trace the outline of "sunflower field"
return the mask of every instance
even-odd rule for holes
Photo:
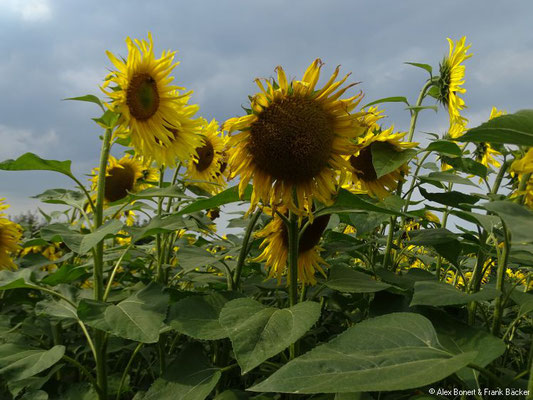
[[[294,80],[278,65],[273,79],[256,79],[257,92],[251,94],[242,114],[222,122],[205,120],[191,100],[191,92],[174,81],[175,51],[164,51],[159,58],[154,53],[152,37],[126,40],[128,53],[121,57],[108,52],[110,73],[102,80],[100,96],[88,95],[67,99],[86,103],[101,134],[101,157],[87,181],[73,175],[70,160],[46,160],[33,153],[0,162],[1,171],[47,171],[68,176],[74,184],[69,188],[51,188],[35,197],[58,208],[37,225],[7,217],[8,200],[0,199],[0,398],[27,400],[293,399],[340,400],[533,398],[533,280],[533,109],[509,113],[495,107],[480,126],[469,126],[467,107],[463,101],[465,69],[471,54],[465,38],[449,41],[449,50],[439,65],[409,63],[420,71],[420,87],[407,95],[374,100],[339,67],[320,81],[323,62],[317,58]],[[416,130],[419,113],[446,112],[450,123],[445,135]],[[411,120],[407,133],[383,123],[387,103],[403,103]]]

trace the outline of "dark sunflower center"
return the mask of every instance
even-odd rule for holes
[[[330,215],[326,215],[315,218],[313,224],[310,224],[303,233],[300,238],[298,246],[298,250],[299,254],[300,254],[313,248],[318,244],[321,238],[322,234],[329,223]],[[283,226],[283,242],[288,250],[289,245],[288,240],[288,232],[284,223]]]
[[[364,181],[373,181],[377,179],[377,175],[373,165],[372,154],[371,148],[375,142],[362,149],[357,156],[351,156],[349,160],[352,166],[355,170],[355,173],[358,178]]]
[[[260,113],[257,120],[251,125],[249,149],[258,168],[277,179],[295,183],[306,182],[318,175],[323,168],[327,165],[331,152],[334,135],[332,120],[316,101],[310,99],[295,97],[289,97],[275,101]]]
[[[212,143],[206,140],[206,144],[202,147],[196,149],[198,156],[198,161],[195,161],[195,164],[198,171],[201,172],[207,169],[211,165],[215,155],[215,153]]]
[[[132,167],[128,165],[124,165],[123,168],[116,167],[109,169],[105,182],[105,199],[110,202],[118,201],[126,196],[128,191],[132,191],[135,183],[135,172]]]
[[[126,103],[132,116],[137,120],[144,121],[152,117],[157,112],[159,105],[159,95],[156,81],[148,74],[142,73],[133,76],[129,83],[126,96]]]

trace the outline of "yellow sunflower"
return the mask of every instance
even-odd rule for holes
[[[516,160],[511,164],[510,171],[511,175],[516,178],[519,183],[524,175],[533,173],[533,148],[530,148],[524,157]],[[533,209],[533,175],[531,175],[527,181],[525,189],[522,191],[515,191],[512,197],[523,195],[524,197],[524,204],[529,207]]]
[[[321,59],[316,59],[307,69],[301,80],[288,81],[282,67],[277,67],[278,82],[265,80],[266,88],[260,79],[255,80],[261,91],[251,99],[251,114],[230,119],[224,123],[224,129],[230,132],[241,131],[230,138],[231,151],[229,160],[230,178],[240,175],[239,191],[242,195],[249,182],[253,178],[253,192],[250,210],[254,209],[259,201],[274,207],[283,204],[298,215],[310,214],[314,199],[329,205],[337,189],[338,171],[343,172],[350,167],[342,156],[352,152],[351,139],[364,134],[367,126],[360,120],[366,113],[350,113],[362,99],[362,93],[347,99],[339,99],[353,84],[341,88],[349,75],[338,81],[339,66],[322,89],[315,89],[322,65]]]
[[[1,197],[0,202],[0,270],[5,269],[16,269],[17,267],[11,258],[19,252],[21,248],[19,244],[22,236],[22,228],[17,224],[7,219],[2,211],[8,208],[10,206],[4,203],[5,199]]]
[[[159,173],[157,169],[149,167],[150,165],[133,156],[127,154],[119,160],[110,155],[106,172],[106,176],[104,198],[106,202],[114,202],[122,199],[128,195],[128,192],[137,192],[145,189],[149,187],[159,179]],[[92,189],[95,193],[97,190],[98,174],[99,168],[95,168],[91,179],[92,183]]]
[[[492,148],[491,144],[487,142],[482,142],[477,144],[476,149],[474,153],[477,161],[489,168],[492,166],[495,168],[501,168],[501,163],[494,157],[503,155],[500,152]],[[507,114],[503,111],[499,110],[495,107],[493,107],[490,115],[489,120]]]
[[[195,181],[201,182],[190,182],[210,193],[215,194],[223,190],[226,185],[226,181],[225,176],[227,163],[225,154],[227,142],[227,137],[222,135],[219,130],[219,126],[216,120],[212,120],[209,124],[205,121],[202,131],[204,138],[204,145],[195,149],[197,154],[189,162],[185,178]]]
[[[131,142],[137,153],[149,160],[155,160],[159,165],[175,166],[175,158],[186,161],[199,142],[196,134],[197,122],[190,117],[198,110],[197,106],[186,106],[189,93],[180,95],[178,91],[184,89],[170,84],[175,79],[169,75],[178,63],[174,63],[175,52],[164,51],[159,59],[154,58],[152,34],[148,33],[148,41],[127,39],[128,55],[127,60],[121,60],[108,51],[107,55],[117,69],[108,76],[102,88],[104,92],[111,100],[110,104],[106,104],[109,109],[120,114],[116,134],[120,136],[131,138]]]
[[[289,249],[288,236],[288,231],[282,219],[275,213],[272,220],[261,230],[256,233],[255,236],[264,239],[260,246],[263,250],[261,254],[252,261],[258,262],[265,262],[269,278],[277,278],[279,284],[283,275],[287,275],[287,285],[290,284],[289,277],[287,273],[287,265]],[[322,267],[328,265],[319,253],[323,250],[318,244],[322,234],[326,227],[329,221],[329,215],[316,217],[311,225],[310,224],[300,237],[298,247],[298,281],[304,285],[312,285],[316,284],[315,272],[317,271],[326,276]],[[278,211],[282,210],[286,212],[286,207],[279,207]]]
[[[392,149],[399,152],[409,148],[416,147],[418,143],[400,141],[407,133],[393,133],[394,126],[381,132],[370,133],[361,138],[357,144],[355,151],[348,159],[351,166],[348,176],[349,183],[346,187],[358,193],[366,193],[371,196],[380,199],[387,197],[391,192],[397,188],[399,182],[408,171],[408,167],[406,163],[394,170],[378,178],[376,171],[373,166],[372,153],[372,149],[376,143],[385,143]]]
[[[438,98],[442,104],[448,108],[450,121],[460,118],[460,111],[465,108],[464,100],[460,98],[458,94],[467,92],[465,88],[460,86],[464,84],[465,66],[461,64],[473,55],[466,54],[471,45],[465,46],[466,37],[463,37],[454,44],[452,40],[448,38],[449,46],[449,56],[445,57],[440,66],[440,76],[437,85],[439,92]]]

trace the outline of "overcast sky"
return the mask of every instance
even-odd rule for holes
[[[457,40],[465,34],[473,57],[466,61],[466,115],[474,126],[488,118],[492,105],[510,112],[532,107],[533,33],[531,22],[533,1],[449,1],[269,0],[263,1],[241,0],[156,1],[124,0],[83,2],[70,0],[0,0],[0,160],[17,157],[29,150],[45,158],[73,161],[73,170],[82,180],[98,163],[100,129],[89,119],[98,115],[97,107],[88,103],[60,101],[67,97],[94,94],[104,97],[98,86],[112,66],[105,53],[107,49],[118,55],[127,56],[125,37],[146,38],[148,30],[152,32],[157,56],[165,49],[177,50],[180,63],[174,73],[176,83],[194,91],[192,100],[200,105],[201,116],[221,121],[243,113],[241,107],[256,90],[253,78],[273,76],[276,65],[282,65],[289,77],[300,78],[311,61],[319,56],[325,64],[322,77],[327,79],[337,64],[341,64],[341,72],[352,72],[351,82],[360,81],[358,88],[365,92],[363,104],[387,96],[406,96],[413,104],[427,76],[425,71],[403,64],[408,61],[432,64],[435,70],[448,50],[447,37]],[[0,172],[0,197],[7,197],[11,216],[27,210],[35,210],[39,203],[30,197],[50,188],[71,186],[68,178],[49,172]],[[438,115],[428,110],[419,119],[419,130],[443,133],[447,127],[447,113],[441,109]],[[384,106],[389,117],[385,124],[394,124],[400,130],[408,129],[408,113],[397,104]],[[422,140],[419,131],[415,139]]]

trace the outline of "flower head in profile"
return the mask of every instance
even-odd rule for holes
[[[373,151],[379,148],[396,152],[400,152],[418,145],[417,143],[409,142],[403,142],[402,139],[406,133],[393,133],[394,126],[381,132],[370,132],[358,141],[354,152],[348,159],[351,167],[347,176],[349,182],[344,186],[349,189],[358,193],[366,193],[374,198],[382,199],[390,195],[392,191],[396,189],[398,183],[408,171],[407,163],[401,165],[397,168],[379,177],[374,166],[373,159]]]
[[[517,190],[513,193],[512,197],[523,196],[524,202],[525,205],[533,209],[533,175],[529,175],[533,173],[533,148],[530,148],[526,154],[521,158],[516,160],[511,164],[510,171],[511,175],[515,177],[519,183],[520,182],[529,176],[527,181],[523,190]]]
[[[351,113],[363,97],[361,93],[346,99],[339,99],[353,84],[342,87],[349,75],[337,81],[339,66],[321,89],[316,88],[322,64],[317,58],[307,69],[301,80],[288,81],[283,68],[277,66],[277,81],[255,79],[260,91],[251,99],[251,114],[225,121],[224,129],[234,133],[230,139],[231,151],[229,161],[230,177],[240,175],[239,191],[241,195],[250,181],[254,180],[251,209],[260,201],[275,208],[282,204],[298,215],[310,214],[314,199],[329,205],[338,188],[338,171],[346,171],[350,166],[342,156],[352,153],[351,140],[363,134],[368,127],[360,120],[365,113]]]
[[[186,178],[194,181],[193,184],[203,189],[212,194],[216,194],[223,190],[226,185],[227,165],[226,147],[227,145],[227,137],[221,134],[217,120],[212,120],[210,123],[204,122],[201,132],[203,139],[203,144],[195,149],[196,155],[189,161],[186,174]]]
[[[119,160],[112,156],[109,157],[109,161],[106,170],[106,175],[104,195],[105,202],[116,202],[126,197],[129,192],[138,192],[152,186],[159,180],[159,173],[157,169],[151,168],[149,164],[136,157],[127,154]],[[92,183],[92,190],[96,193],[98,184],[98,174],[99,168],[95,168],[91,179]]]
[[[255,236],[264,239],[259,248],[263,249],[261,254],[253,260],[257,262],[265,262],[269,278],[276,278],[279,284],[283,276],[287,275],[287,285],[291,282],[287,273],[288,267],[288,256],[289,252],[288,231],[285,224],[279,215],[274,214],[272,219],[264,228],[257,232]],[[329,215],[315,217],[313,221],[300,236],[298,247],[298,282],[304,285],[312,285],[316,284],[316,279],[315,274],[318,272],[325,276],[322,266],[328,265],[320,255],[321,248],[319,244],[322,235],[329,221]],[[281,206],[277,211],[285,214],[287,209]]]
[[[465,107],[464,100],[458,95],[466,93],[466,89],[461,86],[464,84],[465,67],[462,63],[473,55],[466,53],[471,45],[465,46],[466,37],[462,37],[459,41],[454,42],[448,38],[449,46],[449,55],[445,57],[440,65],[440,76],[437,85],[439,90],[438,99],[448,109],[450,121],[455,120],[461,117],[460,113]]]
[[[107,105],[109,109],[120,114],[116,132],[118,136],[129,137],[136,153],[148,160],[154,160],[161,165],[175,166],[176,158],[187,160],[192,151],[199,143],[196,133],[198,123],[191,117],[197,110],[197,106],[186,106],[189,93],[181,94],[177,91],[185,89],[171,84],[174,78],[169,75],[178,63],[174,63],[175,52],[164,51],[159,59],[154,56],[152,35],[148,33],[148,41],[127,39],[128,55],[125,60],[120,59],[108,51],[107,55],[116,68],[108,77],[102,88],[104,92],[112,100]]]
[[[16,223],[9,220],[2,211],[8,208],[10,206],[4,203],[5,199],[1,197],[0,202],[0,270],[5,269],[16,269],[16,265],[13,261],[13,257],[21,250],[19,243],[22,237],[22,228]]]

